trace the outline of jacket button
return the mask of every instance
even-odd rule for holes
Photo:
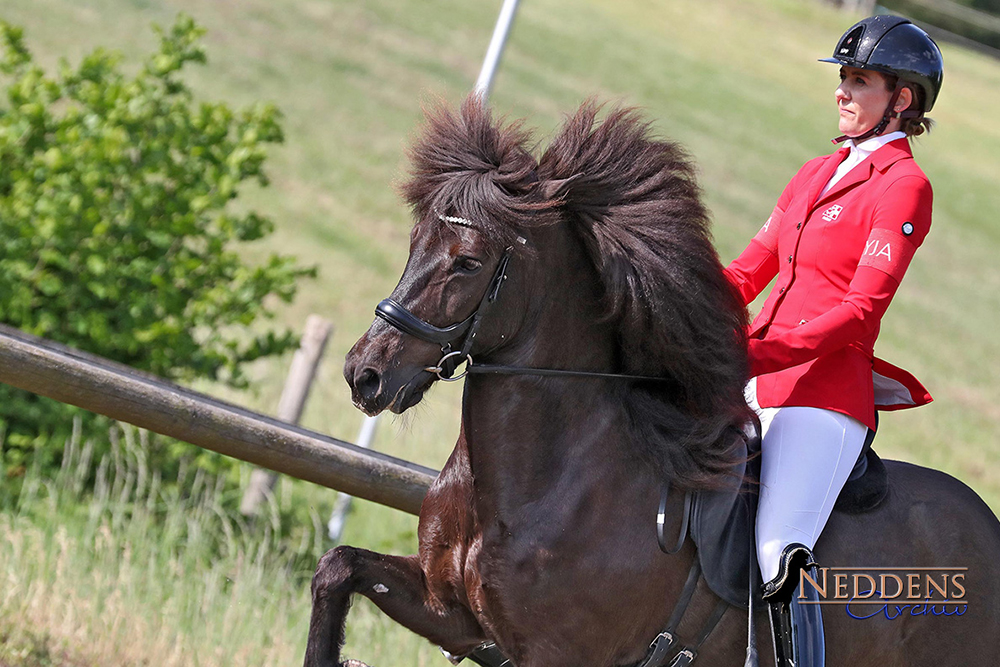
[[[796,227],[796,229],[801,229],[802,224],[803,223],[799,222]]]
[[[793,258],[792,255],[789,255],[787,259],[788,263],[791,263]]]
[[[779,294],[782,293],[784,293],[785,289],[786,288],[782,287],[780,288],[779,289]]]

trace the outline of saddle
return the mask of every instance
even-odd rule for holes
[[[732,605],[744,609],[748,607],[749,574],[758,571],[754,536],[760,456],[760,438],[755,434],[746,440],[743,451],[745,462],[738,464],[733,471],[733,483],[722,489],[692,492],[689,521],[690,535],[695,543],[704,578],[713,592]],[[888,475],[884,464],[871,447],[876,431],[870,430],[854,468],[834,505],[834,511],[850,514],[859,514],[871,511],[881,505],[888,493]],[[754,585],[756,600],[760,600],[758,587]]]

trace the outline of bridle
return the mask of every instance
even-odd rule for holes
[[[435,326],[418,317],[397,301],[391,298],[384,299],[376,306],[375,315],[400,331],[426,342],[441,345],[442,356],[435,366],[425,367],[425,371],[435,374],[443,381],[456,381],[471,373],[483,373],[517,375],[531,375],[557,377],[580,377],[637,380],[674,383],[673,378],[557,369],[533,368],[482,364],[474,366],[471,351],[482,320],[499,297],[501,289],[507,278],[507,269],[515,246],[508,246],[503,253],[492,278],[476,310],[464,320],[444,327]],[[468,219],[438,214],[440,220],[474,228],[474,223]],[[460,375],[453,377],[455,371],[462,362],[466,362],[466,370]],[[518,237],[517,242],[522,245],[526,244],[524,237]]]
[[[423,369],[437,375],[439,379],[446,381],[456,381],[464,377],[474,365],[470,352],[482,320],[492,304],[498,299],[501,288],[507,277],[506,270],[513,251],[513,246],[508,246],[503,253],[487,289],[475,311],[464,320],[445,327],[437,327],[418,317],[394,299],[386,298],[379,303],[375,310],[376,316],[384,320],[397,329],[426,342],[441,345],[442,356],[435,366]],[[463,361],[467,361],[466,371],[457,377],[452,377],[456,369]],[[454,347],[461,337],[461,343]],[[438,216],[444,220],[447,216]]]

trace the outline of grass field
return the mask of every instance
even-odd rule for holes
[[[421,104],[438,98],[457,103],[475,80],[500,2],[365,0],[4,0],[0,18],[25,27],[29,45],[43,64],[76,58],[98,45],[119,49],[133,62],[155,44],[149,22],[170,23],[178,10],[190,13],[206,28],[209,63],[192,77],[198,95],[240,104],[263,99],[276,102],[285,115],[286,142],[271,159],[272,188],[245,192],[244,202],[273,216],[279,228],[267,246],[319,266],[319,278],[304,285],[295,304],[281,311],[283,320],[299,328],[310,312],[334,319],[337,329],[303,423],[350,440],[361,423],[340,374],[340,360],[371,319],[373,305],[390,291],[405,261],[409,219],[392,188],[405,172],[405,147],[421,121]],[[828,139],[836,133],[835,67],[819,63],[854,17],[802,0],[706,0],[700,3],[629,0],[524,0],[491,99],[496,110],[530,120],[542,142],[581,101],[591,95],[644,107],[660,132],[683,143],[697,160],[722,259],[734,258],[768,213],[784,184],[802,162],[831,148]],[[10,592],[0,608],[0,637],[11,650],[0,653],[0,665],[87,664],[285,665],[300,662],[308,615],[306,554],[323,548],[318,536],[302,531],[306,544],[295,560],[264,559],[252,574],[201,557],[181,562],[151,552],[194,549],[187,538],[164,533],[165,522],[143,517],[100,540],[102,520],[113,523],[114,507],[100,498],[82,517],[52,481],[27,510],[3,515],[0,571]],[[937,399],[928,408],[885,415],[877,442],[881,454],[943,469],[972,485],[996,510],[1000,508],[1000,336],[1000,224],[1000,129],[994,121],[1000,102],[1000,63],[944,44],[946,75],[934,133],[916,142],[915,155],[936,188],[934,228],[915,260],[883,327],[878,354],[917,373]],[[407,416],[382,423],[377,448],[436,468],[442,464],[456,435],[459,387],[441,387]],[[358,603],[349,625],[350,654],[380,667],[445,664],[435,650]],[[358,503],[346,542],[402,554],[415,548],[415,519],[368,503]],[[254,393],[225,397],[267,412],[275,408],[288,359],[260,364]],[[308,503],[317,517],[325,516],[333,501],[331,493],[297,484],[282,488],[279,504]],[[122,566],[114,548],[141,543],[140,533],[150,535],[142,568]],[[165,579],[155,591],[141,585],[150,573]],[[238,544],[227,557],[236,559],[252,545]],[[236,570],[241,573],[231,586],[217,583]]]

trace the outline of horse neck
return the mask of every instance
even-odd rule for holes
[[[523,313],[516,331],[512,332],[506,345],[490,354],[490,362],[525,367],[614,372],[617,354],[615,331],[603,314],[600,281],[581,239],[570,231],[567,223],[534,230],[532,241],[537,254],[532,258],[513,263],[509,271],[515,278],[505,290],[521,296],[515,308]]]
[[[594,485],[614,485],[616,476],[635,485],[642,467],[625,441],[629,430],[623,407],[620,380],[592,378],[554,378],[535,376],[473,375],[467,379],[463,410],[463,429],[479,499],[492,506],[480,508],[482,516],[502,516],[515,511],[527,501],[555,491],[567,506],[593,492]],[[489,357],[489,362],[523,367],[615,372],[617,349],[614,329],[602,316],[599,279],[581,241],[567,233],[564,227],[544,229],[545,238],[537,240],[540,255],[526,267],[522,262],[518,280],[504,288],[528,294],[523,323],[509,345]]]

